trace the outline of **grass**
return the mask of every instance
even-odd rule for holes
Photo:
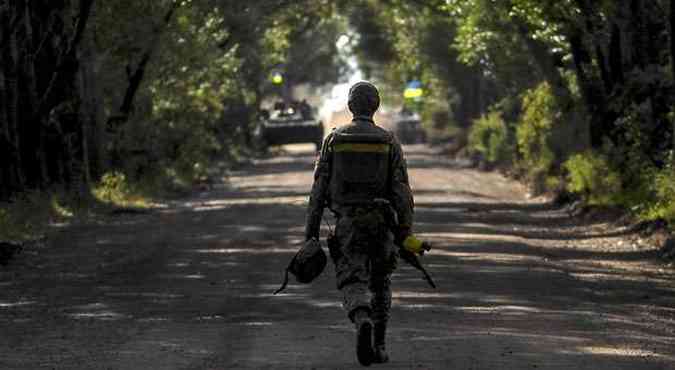
[[[49,191],[31,191],[18,195],[6,202],[0,202],[0,241],[24,242],[42,237],[52,224],[86,219],[92,215],[97,214],[108,213],[116,209],[148,209],[154,204],[148,192],[142,192],[138,186],[130,185],[125,176],[117,173],[103,175],[102,180],[91,188],[91,193],[84,196],[76,196],[62,189],[53,189]]]
[[[28,192],[14,198],[10,202],[0,203],[0,241],[11,241],[20,242],[28,240],[36,239],[44,234],[50,223],[59,222],[72,218],[75,214],[73,208],[69,207],[58,195],[42,192]]]
[[[124,174],[113,172],[104,175],[99,183],[92,188],[92,194],[97,201],[104,204],[118,208],[151,208],[152,202],[144,192],[140,191],[138,186],[131,185]]]

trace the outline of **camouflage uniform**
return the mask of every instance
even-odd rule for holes
[[[413,201],[406,166],[401,147],[391,133],[375,125],[370,117],[356,116],[352,122],[333,131],[324,141],[321,153],[316,165],[306,224],[306,238],[318,237],[324,208],[329,207],[338,218],[335,232],[339,247],[330,251],[336,267],[337,285],[344,295],[343,305],[352,320],[354,311],[362,307],[370,312],[374,323],[387,323],[391,302],[390,277],[397,264],[397,249],[394,245],[394,235],[385,222],[384,217],[378,209],[368,203],[376,198],[387,199],[397,212],[400,227],[409,232],[413,219]],[[355,144],[341,144],[339,138],[351,136],[374,138],[377,143]],[[336,155],[345,155],[352,155],[348,164],[341,173],[336,167]],[[384,162],[364,160],[372,152],[383,154]],[[371,199],[351,199],[347,193],[351,191],[368,195]],[[377,177],[373,179],[379,186],[358,181],[373,174]],[[352,183],[344,182],[342,178],[351,179]],[[342,183],[352,184],[352,189]],[[369,188],[364,194],[364,186]]]

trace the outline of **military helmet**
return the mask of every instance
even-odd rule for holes
[[[350,88],[348,100],[348,107],[351,112],[356,115],[373,115],[379,107],[380,103],[380,99],[378,89],[371,83],[366,81],[362,81],[355,84]]]
[[[327,263],[327,258],[325,253],[322,248],[319,240],[313,238],[305,242],[303,246],[296,254],[291,261],[286,269],[285,279],[281,287],[273,294],[276,294],[284,290],[288,282],[288,274],[289,272],[295,276],[297,281],[304,284],[310,283],[322,273]]]

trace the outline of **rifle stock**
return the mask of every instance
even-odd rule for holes
[[[421,263],[415,254],[404,248],[403,241],[396,238],[395,243],[399,250],[399,256],[413,267],[422,272],[424,278],[431,287],[435,289],[437,287],[430,275]],[[374,203],[378,204],[385,214],[385,218],[391,230],[395,232],[398,227],[398,218],[396,212],[391,205],[390,202],[384,199],[376,199]],[[426,241],[423,245],[422,255],[425,251],[429,251],[432,247]]]
[[[399,256],[409,264],[413,267],[420,271],[424,276],[424,278],[427,282],[433,289],[437,287],[433,280],[428,272],[421,263],[418,258],[415,254],[407,250],[400,245],[398,245],[399,249]]]

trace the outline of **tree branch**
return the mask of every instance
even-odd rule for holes
[[[148,48],[143,54],[135,70],[130,74],[128,69],[129,80],[129,84],[125,92],[122,103],[119,109],[119,114],[112,116],[108,119],[107,125],[111,127],[126,121],[131,113],[133,105],[133,101],[145,75],[145,70],[155,51],[160,37],[170,22],[176,10],[181,4],[177,1],[173,1],[171,6],[162,18],[163,22],[161,26],[155,33]]]
[[[76,28],[75,32],[72,38],[69,40],[67,49],[58,56],[57,61],[57,65],[52,75],[52,77],[44,93],[40,99],[36,110],[35,111],[38,118],[48,111],[49,106],[47,104],[56,83],[60,79],[63,72],[64,72],[66,63],[71,59],[82,38],[88,22],[94,0],[80,0],[80,9],[78,13]]]

